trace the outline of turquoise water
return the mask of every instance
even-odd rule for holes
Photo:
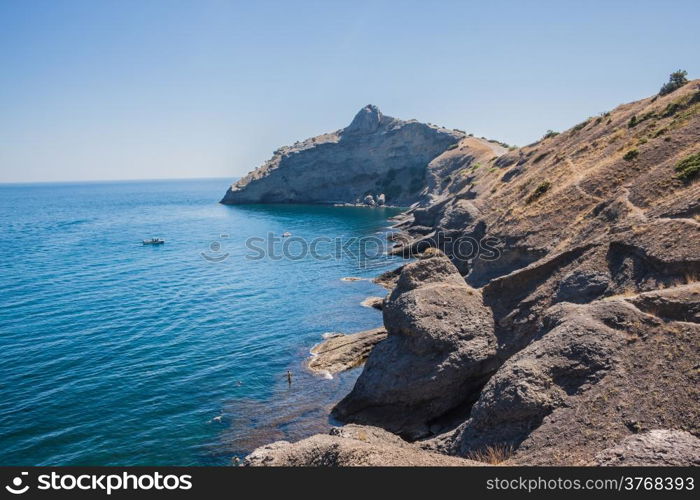
[[[371,277],[398,264],[384,257],[372,258],[362,267],[350,256],[320,261],[309,256],[298,260],[246,259],[245,239],[289,232],[302,238],[381,235],[395,210],[306,206],[224,206],[217,204],[229,181],[209,178],[205,180],[103,183],[0,185],[0,451],[1,465],[221,465],[261,444],[276,439],[297,439],[328,427],[328,409],[350,389],[358,374],[355,370],[329,380],[308,374],[302,366],[310,348],[328,331],[350,332],[381,325],[381,313],[359,305],[365,297],[384,293],[369,281],[341,282],[343,276]],[[153,236],[165,238],[165,246],[143,246],[140,240]],[[290,369],[295,375],[290,387],[283,375]],[[204,258],[209,257],[229,256],[218,263]]]

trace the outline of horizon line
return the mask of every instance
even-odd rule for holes
[[[240,176],[223,177],[213,176],[203,177],[185,177],[151,178],[108,179],[65,180],[39,181],[0,181],[0,186],[19,185],[42,184],[88,184],[111,183],[117,183],[121,182],[125,183],[138,182],[161,181],[177,181],[200,180],[216,180],[221,179],[225,180],[230,179],[234,181],[240,178]]]

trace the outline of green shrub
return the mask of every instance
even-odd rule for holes
[[[572,133],[574,134],[586,127],[588,124],[590,120],[591,119],[588,119],[572,127]]]
[[[448,150],[453,150],[457,148],[458,147],[458,143],[455,143],[450,145],[445,149]]]
[[[493,139],[487,139],[484,137],[481,138],[489,141],[487,142],[489,142],[500,145],[502,147],[508,149],[510,149],[512,146],[505,142]]]
[[[679,70],[672,73],[669,78],[669,81],[662,86],[659,92],[660,97],[661,96],[669,94],[673,92],[687,83],[688,83],[687,75],[687,71],[683,70]]]
[[[628,123],[628,128],[632,128],[641,123],[644,121],[651,119],[656,117],[656,113],[652,111],[641,115],[638,119],[636,115],[633,115]]]
[[[544,134],[543,139],[547,139],[559,135],[559,132],[554,131],[550,129]]]
[[[601,123],[604,118],[608,118],[610,116],[610,112],[601,112],[598,116],[595,121],[595,124],[597,124]],[[609,120],[608,123],[610,122]]]
[[[639,155],[639,151],[637,149],[634,149],[627,151],[623,157],[623,159],[627,161],[631,161],[635,159]]]
[[[544,181],[539,184],[531,194],[526,198],[526,203],[529,204],[536,200],[545,194],[551,187],[551,183],[548,181]]]
[[[700,173],[700,152],[690,155],[678,162],[675,168],[677,173],[676,177],[685,181],[689,181]]]

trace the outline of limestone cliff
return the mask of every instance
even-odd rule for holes
[[[349,126],[343,129],[311,138],[293,145],[279,148],[267,162],[232,185],[220,202],[227,204],[264,203],[359,203],[407,206],[416,201],[428,182],[427,167],[430,161],[464,137],[464,133],[410,120],[406,121],[383,115],[376,106],[368,105],[360,110]]]

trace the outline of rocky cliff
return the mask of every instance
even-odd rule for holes
[[[383,115],[376,106],[368,105],[359,111],[349,126],[343,129],[311,138],[293,145],[279,148],[267,162],[231,186],[221,201],[225,204],[264,203],[359,203],[407,206],[419,199],[428,182],[427,164],[466,135],[461,132],[421,123],[414,120],[405,121]]]
[[[560,134],[549,133],[538,142],[516,150],[493,151],[486,142],[467,138],[429,163],[424,203],[408,211],[397,225],[404,233],[393,252],[420,258],[382,281],[396,283],[382,310],[388,337],[375,345],[353,391],[336,406],[333,414],[342,421],[388,429],[429,452],[517,465],[641,464],[698,465],[700,425],[700,158],[700,81],[692,81],[672,92],[633,102],[593,117]]]

